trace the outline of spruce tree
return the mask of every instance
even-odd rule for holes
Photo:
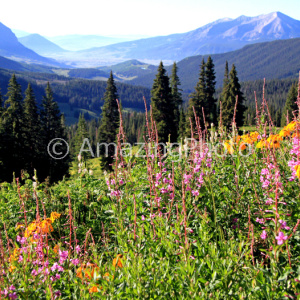
[[[177,136],[179,136],[179,132],[181,129],[179,124],[180,120],[180,110],[182,106],[183,101],[182,98],[181,90],[179,87],[181,83],[180,84],[180,80],[177,74],[178,70],[178,68],[176,62],[174,62],[173,65],[172,72],[170,80],[170,82],[172,94],[174,104],[174,108],[175,124],[176,128]]]
[[[24,163],[25,161],[23,153],[24,153],[23,141],[24,133],[24,116],[22,100],[23,100],[21,88],[17,81],[15,74],[13,74],[9,82],[7,96],[6,94],[7,99],[5,102],[5,109],[2,115],[2,124],[4,132],[1,142],[3,145],[3,160],[5,163],[5,180],[11,181],[13,177],[13,173],[14,171],[17,178],[21,175],[20,171],[24,168]]]
[[[57,138],[61,139],[61,145],[58,145],[56,151],[58,153],[66,153],[66,146],[62,140],[66,141],[67,141],[64,130],[61,123],[61,117],[59,108],[57,102],[54,101],[53,94],[50,84],[48,82],[42,102],[41,116],[42,138],[42,153],[41,157],[44,168],[40,172],[40,176],[43,178],[49,177],[50,181],[54,182],[61,179],[65,175],[67,175],[69,166],[69,155],[68,155],[62,159],[57,159],[50,156],[48,152],[48,147],[50,142]]]
[[[298,108],[297,103],[298,90],[298,86],[296,82],[295,84],[293,84],[289,90],[283,111],[282,116],[281,122],[281,126],[285,126],[287,122],[287,114],[290,123],[294,118],[294,114],[292,113],[297,113]]]
[[[29,83],[27,88],[25,92],[24,107],[24,148],[25,166],[26,170],[32,175],[34,174],[34,169],[38,167],[38,163],[41,152],[41,146],[40,126],[41,128],[40,118],[33,90],[30,83]]]
[[[80,151],[83,145],[83,150],[90,150],[88,145],[92,146],[91,145],[91,141],[89,140],[89,145],[85,144],[83,139],[89,139],[89,136],[87,129],[87,124],[84,117],[84,114],[82,113],[79,118],[78,124],[75,136],[74,138],[73,153],[74,159],[75,157],[76,160],[79,153],[83,157],[84,161],[85,161],[92,156],[91,155],[90,151],[83,151],[80,153]]]
[[[172,91],[169,82],[169,78],[166,74],[166,71],[164,67],[162,62],[160,62],[157,74],[155,79],[153,85],[151,92],[151,102],[153,117],[154,121],[155,121],[158,134],[159,142],[165,143],[168,142],[170,135],[170,141],[175,143],[177,139],[176,124],[176,119],[174,113],[175,107],[172,95]]]
[[[116,143],[116,139],[118,131],[119,125],[119,115],[117,101],[118,97],[117,90],[114,80],[112,72],[110,72],[110,76],[107,83],[106,91],[104,95],[104,104],[102,108],[102,116],[99,131],[98,144],[104,144],[109,148],[106,154],[104,150],[105,147],[103,146],[98,150],[102,150],[100,154],[101,158],[101,165],[104,170],[112,170],[113,157],[115,153],[116,147],[111,143]]]
[[[200,125],[202,129],[205,127],[203,116],[202,108],[204,108],[204,112],[206,113],[207,112],[206,91],[206,73],[205,62],[203,58],[201,65],[199,79],[195,88],[195,92],[191,93],[191,97],[189,100],[189,105],[187,115],[187,120],[186,124],[187,128],[187,133],[191,132],[190,131],[190,123],[189,119],[191,119],[193,125],[194,131],[196,127],[196,123],[195,116],[193,108],[195,109],[196,116],[198,117],[200,121]]]
[[[214,69],[214,65],[211,56],[209,56],[206,63],[206,68],[205,72],[206,78],[206,93],[207,111],[205,111],[205,114],[208,122],[216,124],[217,119],[216,112],[216,100],[214,96],[215,92],[216,78]]]
[[[244,121],[244,113],[246,109],[244,105],[244,98],[239,82],[235,65],[233,65],[231,70],[229,74],[229,79],[227,76],[228,69],[225,69],[225,74],[223,90],[222,95],[222,124],[228,128],[232,125],[236,100],[236,97],[238,97],[238,102],[236,111],[236,115],[235,119],[237,127],[242,126]]]

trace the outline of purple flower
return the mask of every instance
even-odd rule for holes
[[[144,222],[145,219],[145,216],[143,215],[142,214],[141,218]]]
[[[72,264],[75,266],[79,264],[79,259],[75,259],[71,260]]]
[[[38,275],[38,273],[34,268],[31,273],[31,275],[36,276]]]
[[[50,268],[52,272],[56,272],[54,271],[57,270],[59,266],[58,263],[55,262],[51,268]]]
[[[12,284],[9,288],[9,290],[13,291],[14,290],[15,290],[14,284],[13,286]]]
[[[54,292],[55,298],[56,300],[56,298],[61,296],[61,292],[59,290]]]
[[[13,299],[17,299],[18,297],[16,293],[16,292],[9,294],[9,298]]]
[[[60,259],[59,262],[61,265],[68,257],[68,251],[63,251],[59,250]]]
[[[60,274],[56,273],[58,274],[55,275],[56,279],[60,279],[61,278]]]
[[[280,220],[279,221],[280,225],[281,223],[281,228],[288,230],[290,230],[290,229],[289,225],[288,227],[286,221]]]
[[[263,239],[266,239],[267,238],[267,234],[265,230],[264,229],[260,237]]]
[[[279,232],[278,236],[276,237],[277,241],[277,242],[278,245],[282,245],[283,244],[286,239],[287,241],[288,236],[285,236],[283,232]]]

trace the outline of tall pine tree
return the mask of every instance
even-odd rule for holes
[[[44,168],[40,171],[40,175],[37,176],[44,178],[49,177],[52,182],[59,180],[65,175],[67,175],[69,166],[69,155],[62,159],[56,159],[50,156],[48,152],[48,146],[50,142],[57,138],[67,141],[65,134],[64,129],[61,123],[61,117],[59,108],[57,102],[55,102],[53,96],[53,92],[48,81],[42,103],[41,115],[42,135],[42,153],[41,158]],[[66,146],[63,141],[60,146],[59,143],[56,150],[57,153],[66,153]]]
[[[24,146],[25,168],[29,173],[29,174],[33,175],[35,170],[39,165],[39,158],[41,154],[41,148],[42,146],[40,142],[41,141],[40,128],[41,127],[40,118],[33,90],[30,83],[29,83],[27,88],[25,92],[24,107]]]
[[[241,91],[241,86],[240,86],[235,65],[233,65],[228,78],[228,65],[225,69],[224,83],[222,95],[222,124],[228,128],[232,125],[234,115],[234,111],[236,102],[236,97],[238,97],[238,100],[235,119],[237,127],[243,126],[244,120],[244,113],[246,109],[244,105],[244,97]]]
[[[7,96],[6,94],[7,99],[5,102],[5,109],[2,115],[2,124],[4,132],[1,142],[3,145],[3,159],[6,167],[4,171],[5,175],[3,176],[6,180],[11,181],[13,177],[13,171],[18,178],[21,174],[20,172],[24,167],[24,163],[25,163],[23,155],[24,147],[23,143],[24,131],[24,116],[23,105],[22,100],[23,100],[21,88],[17,81],[15,74],[13,74],[9,82]]]
[[[165,69],[162,62],[160,62],[157,74],[155,79],[153,85],[151,92],[152,96],[151,98],[151,102],[153,117],[154,121],[155,121],[158,134],[159,142],[165,143],[168,142],[170,135],[170,142],[177,142],[177,135],[176,118],[174,114],[175,108],[174,99],[173,101],[172,92],[169,82],[169,78],[166,73]]]
[[[116,143],[116,139],[118,131],[119,125],[119,115],[117,103],[118,96],[117,91],[112,72],[110,72],[110,76],[107,83],[106,91],[104,95],[104,104],[102,108],[102,115],[101,122],[99,130],[98,144],[105,144],[107,148],[107,153],[105,153],[105,146],[101,146],[101,150],[100,154],[101,158],[101,165],[104,170],[112,170],[113,157],[115,153],[116,147],[111,143]]]
[[[178,70],[178,68],[176,62],[174,62],[173,65],[170,81],[171,89],[174,105],[175,127],[176,126],[177,137],[179,136],[180,126],[180,112],[182,105],[183,102],[182,97],[181,90],[179,87],[181,83],[180,84],[180,80],[177,74]]]
[[[199,79],[195,88],[195,92],[191,93],[191,97],[189,100],[189,105],[187,115],[187,120],[186,124],[187,128],[187,133],[191,132],[190,131],[190,120],[188,119],[191,119],[193,125],[194,131],[196,127],[196,122],[193,107],[195,110],[196,115],[199,119],[201,128],[203,129],[205,125],[204,122],[202,108],[204,109],[204,112],[207,112],[206,90],[206,71],[205,62],[203,58],[201,65]]]
[[[206,78],[206,102],[207,102],[205,114],[208,122],[216,124],[217,119],[216,110],[216,99],[214,96],[215,92],[216,78],[214,68],[214,64],[212,59],[211,56],[209,56],[206,63],[206,68],[205,72]]]

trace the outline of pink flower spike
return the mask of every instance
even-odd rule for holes
[[[278,245],[282,245],[283,244],[286,239],[287,241],[288,236],[285,236],[283,232],[279,232],[278,236],[276,237],[277,241],[277,242]]]

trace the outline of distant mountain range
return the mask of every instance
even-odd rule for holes
[[[38,34],[31,34],[20,38],[18,38],[19,42],[25,46],[25,47],[29,48],[34,51],[40,55],[47,56],[49,56],[62,53],[64,52],[68,52],[67,50],[63,49],[42,36]]]
[[[32,50],[26,47],[20,43],[14,33],[7,27],[0,22],[0,56],[4,56],[4,57],[13,59],[13,60],[31,63],[41,64],[55,66],[62,66],[62,64],[50,58],[47,58],[39,55]]]
[[[222,86],[225,66],[225,62],[228,61],[230,69],[232,64],[236,66],[239,80],[244,81],[255,80],[264,78],[269,79],[297,78],[300,70],[300,37],[294,39],[282,40],[248,45],[238,50],[220,54],[213,54],[211,56],[215,65],[216,78],[218,87]],[[181,88],[187,93],[193,91],[199,78],[200,66],[202,59],[207,60],[208,55],[204,56],[200,55],[183,59],[177,63],[178,69],[178,75],[181,81]],[[140,85],[151,88],[157,71],[138,77],[130,81],[131,84]],[[166,69],[170,76],[172,66],[167,66]]]
[[[145,62],[157,64],[161,60],[170,63],[175,60],[178,61],[187,57],[197,55],[222,53],[239,49],[245,45],[250,44],[281,39],[287,39],[300,37],[300,21],[291,18],[279,12],[275,12],[269,14],[252,17],[242,16],[234,20],[226,18],[211,23],[192,31],[186,33],[142,39],[129,42],[125,42],[97,48],[74,52],[71,56],[67,56],[60,58],[65,62],[69,61],[79,66],[86,66],[93,67],[101,65],[104,62],[121,62],[130,59],[137,59]]]

